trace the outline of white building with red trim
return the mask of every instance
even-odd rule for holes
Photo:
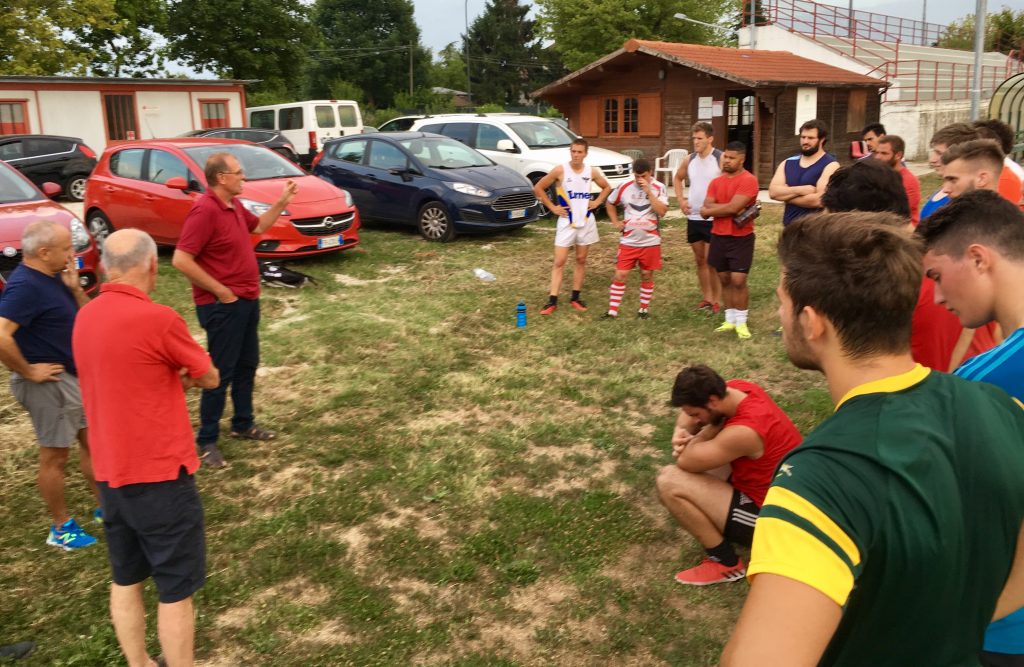
[[[1,76],[0,81],[0,134],[47,134],[79,137],[94,150],[101,151],[109,144],[129,140],[176,136],[191,130],[212,127],[245,126],[245,85],[256,82],[248,80],[214,80],[117,78],[42,76]]]

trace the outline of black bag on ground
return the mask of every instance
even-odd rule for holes
[[[273,287],[278,287],[297,288],[302,287],[308,283],[316,283],[315,279],[307,274],[290,269],[274,261],[260,260],[258,263],[262,282],[268,286]]]

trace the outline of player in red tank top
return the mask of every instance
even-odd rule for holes
[[[758,385],[742,380],[724,381],[716,372],[702,364],[683,369],[676,378],[672,393],[672,404],[681,408],[672,441],[675,462],[659,471],[657,486],[660,500],[682,526],[699,541],[708,555],[701,564],[677,574],[675,580],[682,584],[703,585],[739,580],[745,575],[745,565],[734,551],[733,544],[750,546],[756,519],[780,459],[801,442],[802,437],[789,418]]]

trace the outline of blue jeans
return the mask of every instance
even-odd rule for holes
[[[232,402],[234,410],[231,425],[232,432],[244,432],[254,427],[253,404],[253,393],[255,373],[259,363],[258,325],[260,317],[259,300],[240,299],[228,304],[218,303],[198,305],[196,309],[199,323],[207,331],[208,349],[214,365],[220,372],[220,384],[217,388],[203,390],[200,402],[200,427],[196,443],[201,446],[215,444],[219,436],[219,423],[224,411],[227,389],[230,384]]]

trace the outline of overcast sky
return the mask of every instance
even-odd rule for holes
[[[452,42],[460,41],[465,29],[465,16],[467,8],[470,25],[485,9],[486,0],[413,0],[415,7],[415,18],[421,30],[423,44],[436,53]],[[974,12],[975,2],[968,0],[852,0],[854,8],[903,18],[920,19],[922,15],[923,2],[927,1],[927,21],[944,24]],[[1016,11],[1024,9],[1024,0],[988,0],[988,12],[999,11],[1004,5]],[[850,3],[839,0],[832,0],[824,3],[848,8]]]

